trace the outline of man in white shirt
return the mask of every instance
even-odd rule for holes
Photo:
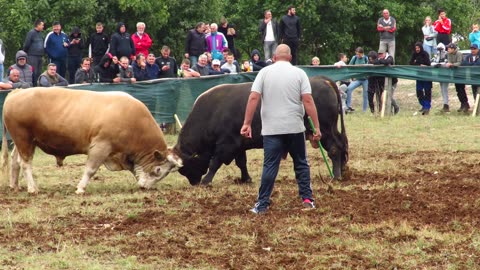
[[[264,52],[265,60],[271,59],[273,52],[275,51],[278,44],[278,26],[276,20],[272,18],[272,14],[270,10],[266,10],[264,14],[264,19],[260,20],[260,23],[258,28],[261,35],[261,39],[264,45]]]

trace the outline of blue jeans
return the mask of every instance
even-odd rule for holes
[[[4,74],[4,65],[2,64],[0,64],[0,77],[3,82]]]
[[[192,67],[193,68],[196,64],[198,61],[198,56],[194,56],[190,55],[189,57],[190,63],[190,67]]]
[[[347,108],[352,106],[351,105],[352,95],[353,90],[354,90],[361,85],[362,85],[363,91],[363,108],[362,108],[364,112],[367,111],[368,105],[368,80],[366,79],[358,79],[353,81],[349,84],[349,85],[347,89],[347,95],[346,102]]]
[[[302,199],[309,199],[313,201],[312,194],[312,190],[310,184],[310,168],[306,158],[305,134],[303,133],[291,134],[273,135],[263,136],[264,152],[264,162],[257,204],[257,209],[261,211],[266,209],[270,204],[270,197],[274,187],[275,179],[278,173],[280,161],[283,155],[288,152],[293,159],[295,175],[299,190],[299,194]]]

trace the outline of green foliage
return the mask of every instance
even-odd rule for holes
[[[266,9],[270,9],[275,19],[279,20],[285,14],[289,2],[269,0],[233,0],[228,2],[217,0],[196,1],[192,0],[173,1],[115,0],[22,0],[12,1],[0,0],[0,7],[3,12],[0,18],[0,35],[7,49],[6,65],[12,64],[15,53],[22,45],[26,34],[32,27],[32,22],[39,18],[45,19],[47,31],[51,27],[52,21],[60,21],[65,32],[69,33],[74,26],[78,26],[84,35],[88,36],[95,31],[95,22],[100,21],[105,24],[105,31],[109,34],[113,33],[118,22],[125,22],[128,32],[132,33],[136,31],[136,23],[142,21],[146,23],[148,32],[154,41],[152,49],[158,55],[162,45],[169,45],[174,56],[180,61],[183,56],[184,45],[186,34],[199,21],[219,23],[221,17],[225,16],[229,22],[234,25],[237,31],[236,46],[242,53],[242,58],[248,58],[251,51],[256,48],[262,50],[262,44],[259,37],[258,25]],[[294,3],[303,28],[300,50],[300,63],[308,64],[313,56],[319,56],[322,64],[331,64],[336,61],[337,53],[344,52],[351,56],[356,46],[363,46],[366,51],[378,49],[378,34],[376,30],[376,22],[381,16],[381,11],[385,8],[389,9],[392,16],[397,19],[396,51],[397,64],[407,63],[415,42],[422,39],[421,29],[425,16],[430,16],[436,21],[438,8],[446,9],[448,17],[452,19],[453,32],[457,32],[468,38],[471,24],[480,22],[480,4],[478,0],[435,0],[431,1],[399,0],[389,1],[357,0],[320,1],[302,0]],[[459,43],[461,48],[469,47],[467,40]]]

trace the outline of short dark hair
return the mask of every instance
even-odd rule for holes
[[[289,11],[293,8],[295,8],[294,5],[289,5],[287,11]]]
[[[45,21],[42,20],[44,19],[37,19],[36,21],[35,19],[34,26],[35,27],[36,27]]]
[[[362,47],[357,47],[355,50],[355,52],[362,53],[364,53],[364,51]]]
[[[445,12],[445,10],[441,8],[439,9],[438,10],[438,14],[439,14],[443,12]]]
[[[339,53],[338,55],[338,59],[339,61],[343,59],[342,58],[346,55],[343,53]]]
[[[58,21],[54,21],[52,24],[52,26],[59,25],[60,25],[60,22]]]

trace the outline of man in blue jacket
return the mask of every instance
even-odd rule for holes
[[[56,21],[53,24],[53,31],[47,34],[44,47],[47,54],[49,58],[49,63],[55,63],[57,67],[57,72],[61,77],[65,78],[67,57],[68,53],[68,49],[70,42],[67,35],[63,31],[60,22]]]

